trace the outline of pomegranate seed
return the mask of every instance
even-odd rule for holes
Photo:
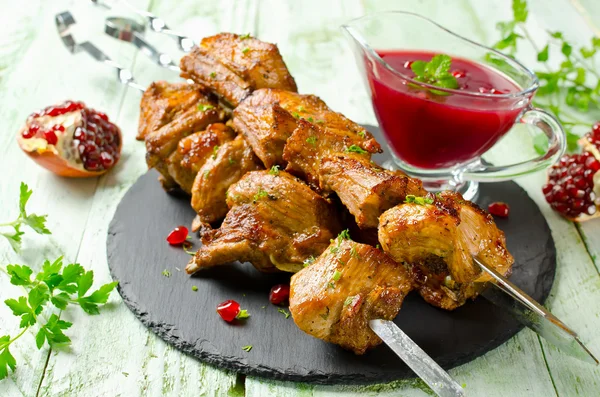
[[[50,130],[43,132],[44,138],[50,145],[55,145],[58,141],[58,139],[54,131]]]
[[[456,78],[462,78],[466,77],[466,72],[463,70],[456,70],[452,72],[452,75]]]
[[[579,198],[575,199],[574,199],[571,206],[573,210],[580,210],[584,207],[585,203],[585,202],[583,199]]]
[[[226,300],[218,305],[216,310],[223,320],[230,322],[234,321],[240,312],[240,307],[239,303],[233,300]]]
[[[570,196],[570,197],[579,199],[584,197],[585,195],[585,191],[580,189],[578,189],[574,186],[571,186],[567,188],[568,195]]]
[[[407,61],[403,64],[404,68],[409,69],[411,69],[411,65],[413,64],[413,61]]]
[[[552,184],[548,183],[549,184],[545,184],[542,188],[543,193],[546,194],[547,194],[552,190],[553,186]]]
[[[102,152],[100,155],[100,160],[104,168],[107,169],[111,167],[114,163],[114,159],[112,155],[106,152]]]
[[[27,129],[22,132],[22,134],[23,138],[28,139],[29,139],[36,135],[40,128],[39,125],[32,125]]]
[[[62,124],[57,124],[52,127],[52,130],[57,131],[64,132],[65,130],[64,126],[60,125]]]
[[[493,202],[495,203],[491,203],[488,207],[488,212],[489,212],[493,215],[500,217],[508,217],[509,213],[509,207],[506,203],[502,202]]]
[[[275,305],[279,305],[283,303],[289,299],[290,287],[288,284],[279,284],[272,287],[270,291],[269,298],[270,302]]]
[[[587,169],[591,169],[592,171],[596,171],[600,170],[600,162],[593,157],[588,157],[585,161],[585,168]]]
[[[184,226],[178,226],[169,233],[166,240],[172,245],[180,245],[187,241],[188,233],[188,229]]]
[[[598,121],[594,123],[592,127],[592,132],[594,135],[599,134],[600,134],[600,121]]]

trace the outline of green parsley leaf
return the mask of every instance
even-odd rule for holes
[[[407,195],[405,199],[404,203],[412,203],[420,205],[431,204],[433,204],[434,200],[432,198],[416,196],[414,195]]]
[[[162,271],[161,274],[166,277],[167,277],[167,278],[171,276],[171,272],[166,269]]]
[[[339,281],[342,275],[342,273],[340,271],[336,270],[333,275],[332,279],[335,281]]]
[[[31,280],[31,276],[33,272],[31,268],[27,266],[23,265],[8,265],[6,269],[8,274],[11,276],[10,282],[14,285],[21,286],[31,285],[32,281]]]
[[[250,352],[252,350],[253,346],[251,345],[245,345],[247,346],[243,346],[242,349],[243,350],[247,352]]]
[[[362,154],[367,154],[368,152],[360,147],[360,146],[353,144],[345,149],[345,152],[350,153],[350,152]]]
[[[268,195],[268,193],[260,187],[259,188],[256,194],[254,195],[253,200],[255,202],[262,198],[267,197]]]
[[[543,50],[538,53],[537,56],[537,60],[541,62],[544,62],[548,60],[549,56],[549,45],[547,44],[543,49]]]
[[[209,110],[216,108],[212,105],[208,104],[198,104],[197,108],[198,110],[203,112]]]
[[[81,275],[77,281],[78,291],[78,296],[79,298],[84,296],[91,287],[93,283],[94,275],[93,271],[91,270],[86,272],[85,272]]]
[[[197,292],[198,291],[198,287],[194,285],[193,287],[192,285],[192,291]]]
[[[278,312],[284,315],[287,320],[290,317],[290,313],[282,308],[278,308]]]
[[[61,310],[65,310],[68,305],[70,301],[70,297],[68,293],[64,292],[61,292],[61,293],[53,295],[51,299],[51,303],[56,307]]]
[[[314,146],[315,144],[316,146],[317,138],[315,136],[311,136],[306,139],[306,142]]]
[[[307,267],[313,263],[314,263],[315,259],[316,258],[312,255],[305,260],[304,259],[303,266],[306,267]]]
[[[247,310],[243,309],[241,309],[238,314],[237,313],[236,319],[246,319],[250,317],[250,315]]]
[[[527,21],[528,13],[526,0],[513,0],[512,4],[513,16],[514,20],[518,23]]]
[[[276,176],[279,175],[280,169],[279,171],[280,167],[277,165],[273,165],[269,171],[269,174]]]
[[[59,318],[56,314],[52,314],[47,323],[42,326],[36,336],[36,345],[40,350],[46,340],[51,347],[58,345],[70,343],[71,339],[63,333],[63,330],[71,327],[72,323],[61,320]]]
[[[338,234],[338,241],[339,239],[346,240],[350,240],[351,238],[350,234],[349,229],[346,229],[344,230]]]
[[[10,341],[10,337],[7,335],[0,338],[0,346],[4,346],[0,351],[0,381],[8,376],[8,371],[9,369],[14,372],[16,368],[16,359],[12,355],[9,349],[8,342]]]

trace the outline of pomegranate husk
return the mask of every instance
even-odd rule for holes
[[[120,156],[109,169],[98,171],[91,171],[72,167],[64,158],[60,157],[56,151],[51,149],[46,149],[42,151],[35,150],[31,151],[26,150],[21,144],[23,138],[19,135],[18,140],[20,148],[39,165],[59,176],[71,178],[86,178],[97,177],[104,174],[114,167],[118,163]],[[122,147],[122,137],[119,130],[119,144],[118,151],[120,154]]]

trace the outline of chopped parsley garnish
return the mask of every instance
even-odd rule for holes
[[[314,145],[316,145],[317,139],[315,136],[311,136],[306,139],[307,144],[308,143]]]
[[[247,352],[250,352],[252,350],[253,346],[251,345],[245,345],[247,346],[243,346],[242,349],[243,350]]]
[[[343,306],[347,306],[352,303],[355,297],[356,296],[348,296],[345,300],[343,304]]]
[[[198,291],[198,287],[194,285],[193,287],[192,285],[192,291],[194,291],[194,292]]]
[[[208,170],[204,172],[203,175],[204,179],[208,179],[208,178],[210,175],[210,170],[209,172]]]
[[[197,107],[198,110],[203,112],[212,109],[214,109],[214,106],[209,104],[199,104]]]
[[[360,257],[357,251],[355,246],[353,246],[350,251],[350,254],[352,258],[358,258],[356,259],[360,258]]]
[[[340,271],[336,270],[333,275],[332,279],[335,281],[339,281],[342,275],[342,273]]]
[[[340,232],[338,236],[338,240],[341,239],[347,240],[351,239],[350,232],[349,234],[349,229],[346,229],[341,232]]]
[[[329,282],[328,285],[330,288],[335,289],[335,283],[331,282]]]
[[[216,71],[215,73],[214,71],[210,73],[210,77],[213,79],[216,78]]]
[[[308,117],[306,120],[312,123],[314,121],[313,117]]]
[[[273,165],[269,171],[269,174],[276,176],[278,176],[280,171],[279,168],[281,168],[277,165]]]
[[[258,192],[254,195],[253,200],[254,201],[256,202],[257,201],[261,198],[267,197],[268,195],[268,193],[260,187],[259,186]]]
[[[336,238],[337,244],[338,245],[330,248],[330,253],[335,254],[339,253],[339,248],[341,244],[342,240],[347,240],[351,239],[350,234],[348,229],[346,229],[339,233],[339,234]],[[329,242],[334,243],[334,239]]]
[[[250,315],[247,310],[243,309],[241,309],[238,314],[237,313],[236,319],[246,319],[250,317]]]
[[[297,109],[298,112],[304,112],[305,110],[303,106],[298,106]]]
[[[324,124],[325,122],[324,120],[318,119],[320,120],[316,120],[315,123],[320,124]]]
[[[359,131],[358,134],[361,138],[365,138],[366,137],[366,133],[363,131]]]
[[[287,311],[281,308],[278,308],[278,312],[284,315],[287,320],[290,316],[290,313]]]
[[[433,204],[434,200],[432,198],[416,196],[414,195],[407,195],[405,200],[404,203],[412,203],[420,205],[431,204]]]
[[[377,244],[375,248],[381,250],[381,248],[380,244]]]
[[[328,306],[326,306],[326,310],[325,313],[318,315],[325,320],[327,320],[328,316],[329,316],[330,310]]]
[[[369,153],[360,147],[360,146],[354,144],[345,149],[345,152],[351,153],[350,152],[356,153],[363,154]]]
[[[292,112],[292,116],[297,119],[301,118],[299,114],[296,112]]]
[[[170,272],[166,269],[164,270],[163,270],[161,274],[166,277],[167,277],[167,278],[171,276],[171,272]]]
[[[419,60],[415,61],[411,64],[411,69],[415,74],[415,80],[421,82],[443,88],[454,89],[458,88],[458,83],[456,77],[454,77],[450,71],[452,62],[451,56],[439,54],[432,57],[431,61],[427,62]],[[447,93],[441,91],[433,90],[431,91],[437,94],[446,95]]]
[[[250,33],[246,33],[246,34],[241,35],[238,37],[242,40],[243,40],[247,39],[251,37]]]
[[[251,50],[247,47],[246,47],[242,50],[243,54],[246,54]]]
[[[219,145],[215,145],[213,148],[212,154],[212,158],[213,160],[216,159],[217,155],[218,152],[220,147]]]
[[[310,266],[315,261],[315,257],[311,255],[310,257],[306,259],[303,263],[303,266],[306,267]]]
[[[195,252],[189,250],[192,246],[192,244],[188,242],[184,242],[186,243],[182,244],[182,248],[188,255],[193,256],[195,255]]]
[[[236,162],[234,159],[230,158],[228,159],[229,165],[233,165],[237,163]]]

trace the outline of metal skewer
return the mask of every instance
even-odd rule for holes
[[[109,66],[116,70],[118,80],[123,84],[145,92],[145,87],[137,83],[130,71],[111,59],[95,45],[88,41],[77,43],[71,33],[70,29],[76,22],[74,18],[70,12],[66,11],[55,15],[55,21],[59,35],[67,48],[72,54],[76,54],[82,51],[87,53],[96,60]]]
[[[164,20],[149,12],[138,9],[123,0],[115,0],[114,3],[118,2],[118,3],[122,4],[138,15],[146,19],[148,28],[157,33],[168,35],[176,40],[180,49],[185,52],[190,52],[196,45],[192,39],[180,33],[169,28]],[[98,0],[91,0],[94,4],[110,10],[111,6],[106,1]]]
[[[154,46],[147,42],[143,35],[145,27],[134,20],[121,17],[110,17],[105,20],[105,32],[110,36],[123,41],[128,42],[133,44],[158,65],[180,73],[180,68],[175,64],[170,56],[157,50]]]
[[[369,321],[369,326],[423,381],[440,397],[448,397],[465,396],[463,388],[440,366],[393,322],[379,319]]]
[[[565,324],[527,294],[496,271],[476,258],[473,258],[483,271],[494,279],[493,285],[513,299],[507,299],[504,295],[495,293],[496,289],[488,289],[481,294],[493,303],[509,311],[515,318],[566,353],[583,361],[598,365],[598,360],[581,341],[576,333]]]

